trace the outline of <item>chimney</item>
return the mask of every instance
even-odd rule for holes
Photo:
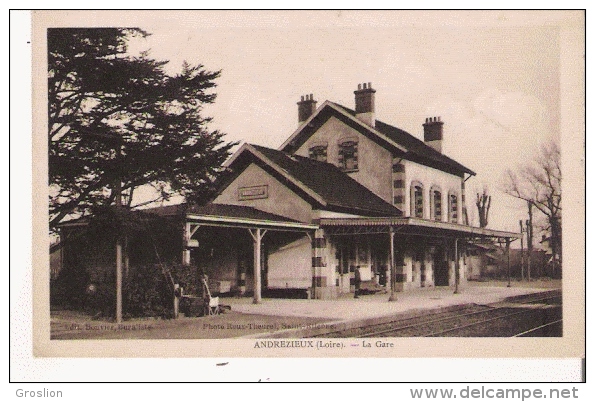
[[[423,125],[424,129],[424,142],[431,147],[442,154],[443,127],[444,122],[442,122],[440,117],[428,117]]]
[[[375,91],[372,87],[371,83],[364,83],[362,84],[358,84],[358,89],[354,91],[355,97],[355,104],[356,118],[368,125],[375,128]]]
[[[316,109],[317,102],[313,98],[313,94],[301,96],[301,101],[297,103],[298,107],[298,121],[300,124],[305,121],[313,114]]]

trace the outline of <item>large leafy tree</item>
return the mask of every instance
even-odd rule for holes
[[[134,190],[146,185],[151,185],[158,189],[158,197],[167,198],[175,194],[183,195],[190,201],[206,200],[213,190],[213,182],[221,172],[221,166],[235,143],[225,143],[221,132],[207,130],[210,118],[202,116],[203,106],[215,101],[215,79],[220,76],[220,71],[206,71],[202,65],[191,66],[185,63],[178,74],[169,76],[163,68],[168,61],[154,61],[147,52],[134,56],[128,53],[128,41],[135,36],[146,37],[148,33],[136,28],[58,28],[48,30],[48,134],[50,201],[50,230],[68,216],[88,214],[93,208],[109,206],[114,203],[118,181],[131,204]]]

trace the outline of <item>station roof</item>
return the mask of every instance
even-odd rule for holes
[[[363,217],[359,218],[321,218],[319,225],[331,234],[387,233],[392,226],[397,234],[431,237],[474,238],[495,238],[515,240],[520,238],[522,234],[518,233],[475,227],[453,223],[434,221],[420,218],[402,217]]]
[[[370,216],[402,216],[401,210],[387,202],[332,164],[314,160],[310,158],[289,154],[285,152],[252,144],[245,144],[236,153],[228,163],[234,173],[225,180],[228,184],[246,167],[251,163],[255,163],[300,195],[311,202],[315,208],[321,207],[325,209]]]
[[[426,161],[431,161],[449,167],[458,171],[462,171],[475,176],[475,172],[429,146],[423,141],[403,130],[383,122],[379,120],[375,120],[375,129],[386,136],[407,149],[408,159],[421,162]],[[356,113],[355,111],[337,103],[333,103],[337,106],[341,108],[351,115],[355,117]]]
[[[318,228],[318,225],[314,225],[297,221],[286,217],[270,213],[248,206],[211,203],[201,206],[183,203],[175,205],[165,206],[143,210],[148,213],[152,213],[161,216],[185,216],[185,220],[207,226],[218,226],[248,228],[258,228],[288,230],[313,230]]]
[[[447,172],[458,175],[470,174],[475,175],[474,171],[434,149],[410,133],[376,119],[374,128],[367,125],[356,118],[356,111],[332,101],[325,101],[280,147],[281,151],[293,152],[308,140],[330,117],[334,117],[386,148],[408,160],[438,169]]]

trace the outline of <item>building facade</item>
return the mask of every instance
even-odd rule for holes
[[[475,271],[465,256],[466,245],[477,241],[496,240],[508,247],[520,234],[468,226],[465,202],[465,181],[476,173],[442,153],[443,123],[439,117],[426,118],[423,123],[424,141],[375,118],[375,91],[370,83],[357,86],[354,110],[327,100],[318,106],[312,95],[305,95],[298,103],[298,127],[277,150],[253,144],[243,144],[225,164],[227,173],[220,179],[217,195],[205,206],[182,204],[131,212],[128,226],[116,225],[107,217],[94,222],[85,218],[61,224],[62,275],[71,278],[68,293],[82,293],[100,283],[113,283],[117,255],[121,254],[124,280],[133,267],[158,263],[169,282],[174,280],[165,265],[182,263],[196,269],[198,279],[204,272],[217,286],[217,292],[250,295],[259,303],[263,293],[306,296],[312,298],[331,299],[355,292],[356,269],[362,282],[375,290],[385,290],[391,293],[413,289],[449,286],[458,291]],[[123,253],[116,252],[115,240],[124,237]],[[171,283],[171,288],[175,289],[185,284]]]
[[[509,245],[519,234],[470,227],[466,219],[465,181],[476,173],[442,153],[443,125],[440,117],[427,118],[423,124],[424,142],[404,131],[375,119],[375,90],[369,82],[355,89],[355,110],[326,100],[319,108],[312,95],[303,96],[298,103],[298,127],[277,150],[246,143],[225,163],[229,174],[222,179],[217,196],[207,206],[185,208],[184,262],[202,266],[211,278],[225,283],[224,287],[236,292],[253,294],[255,303],[259,301],[263,290],[302,290],[311,297],[329,299],[354,291],[355,271],[358,267],[363,280],[392,292],[424,287],[445,286],[462,287],[466,284],[465,245],[477,239],[499,239]]]

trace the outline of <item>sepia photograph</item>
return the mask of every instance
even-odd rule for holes
[[[532,346],[520,354],[576,356],[584,341],[584,257],[576,252],[584,242],[584,228],[566,214],[584,218],[584,193],[561,196],[569,181],[582,190],[585,172],[566,170],[565,158],[584,158],[584,148],[565,154],[567,97],[580,105],[572,142],[584,145],[584,93],[568,93],[566,49],[584,48],[584,12],[575,11],[205,11],[33,11],[34,45],[34,118],[34,181],[45,198],[34,211],[39,249],[47,250],[34,267],[34,317],[39,355],[127,355],[119,340],[182,340],[215,347],[198,355],[216,355],[223,344],[234,348],[236,356],[283,356],[289,351],[310,356],[422,356],[427,352],[402,348],[420,341],[436,357],[442,341],[452,345],[481,342],[491,356],[509,356],[496,345],[529,337]],[[102,349],[81,348],[90,341],[102,341]]]

